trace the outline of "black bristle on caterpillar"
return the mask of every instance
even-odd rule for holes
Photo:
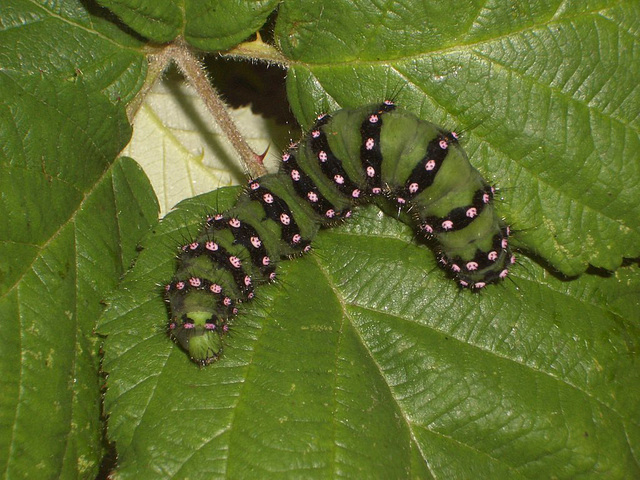
[[[458,142],[457,136],[396,107],[391,101],[350,110],[344,109],[329,115],[321,115],[314,126],[298,145],[294,145],[284,154],[279,172],[252,180],[230,210],[207,218],[204,228],[193,242],[182,246],[174,279],[164,288],[171,313],[169,329],[171,338],[189,353],[191,359],[199,365],[209,365],[220,357],[230,318],[236,315],[240,304],[253,299],[256,286],[274,280],[276,264],[280,259],[307,252],[319,229],[332,226],[349,217],[354,206],[382,196],[411,214],[418,232],[437,243],[439,263],[451,272],[461,286],[477,290],[506,277],[509,265],[515,262],[508,245],[509,229],[494,212],[494,190],[470,163]]]

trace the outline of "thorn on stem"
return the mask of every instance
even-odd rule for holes
[[[257,162],[261,165],[264,165],[264,159],[269,151],[270,145],[268,145],[264,152],[261,154],[256,154],[256,158]]]

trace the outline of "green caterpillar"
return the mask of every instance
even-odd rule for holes
[[[470,163],[458,143],[457,136],[396,107],[391,101],[350,110],[340,110],[331,115],[322,115],[301,142],[284,153],[280,170],[251,181],[232,209],[208,218],[202,231],[192,243],[182,246],[175,277],[164,289],[171,315],[168,328],[171,338],[189,353],[191,359],[199,365],[208,365],[220,357],[229,319],[236,315],[240,304],[253,298],[255,286],[275,280],[275,264],[281,259],[307,251],[320,228],[332,226],[349,217],[354,206],[382,195],[408,212],[415,221],[417,232],[436,242],[440,263],[453,274],[461,286],[477,290],[506,277],[509,265],[515,261],[508,246],[509,229],[494,212],[493,189]]]

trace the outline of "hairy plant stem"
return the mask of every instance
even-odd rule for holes
[[[138,93],[131,102],[127,105],[126,109],[127,117],[131,123],[142,106],[146,98],[152,90],[157,81],[159,80],[167,67],[171,59],[169,57],[166,53],[166,49],[159,50],[154,47],[148,55],[149,60],[149,64],[146,77],[143,85]]]
[[[253,62],[259,61],[272,65],[276,65],[282,68],[287,68],[289,64],[288,59],[272,46],[264,42],[258,32],[255,40],[244,42],[225,52],[221,53],[223,57],[249,60]]]
[[[140,96],[143,99],[162,72],[166,69],[170,62],[174,62],[180,71],[202,100],[211,114],[214,120],[219,126],[238,154],[246,170],[251,178],[257,178],[268,173],[263,164],[263,156],[257,153],[250,147],[230,116],[228,108],[216,90],[209,81],[205,70],[202,64],[191,52],[186,44],[178,40],[165,47],[156,54],[152,54],[149,68],[148,83],[146,80]],[[143,101],[133,102],[128,112],[129,116],[134,115]]]

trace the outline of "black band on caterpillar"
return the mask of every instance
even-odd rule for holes
[[[360,161],[363,171],[366,176],[366,189],[368,194],[377,195],[382,194],[382,179],[381,177],[383,160],[380,143],[380,135],[383,123],[382,114],[393,110],[395,107],[391,102],[385,102],[367,116],[362,122],[360,128],[361,141],[360,144]]]
[[[284,153],[280,171],[251,181],[235,206],[223,214],[208,217],[204,229],[193,242],[182,247],[175,276],[164,290],[171,312],[169,327],[171,338],[182,346],[197,364],[206,365],[220,358],[223,337],[228,329],[229,319],[236,314],[241,303],[253,299],[255,287],[275,279],[276,261],[307,251],[319,228],[332,225],[350,216],[352,207],[373,197],[383,195],[412,214],[417,232],[421,232],[437,244],[439,262],[451,272],[461,286],[477,290],[506,277],[509,267],[515,260],[508,247],[509,230],[495,213],[493,201],[494,191],[471,165],[457,140],[457,136],[396,107],[390,101],[353,110],[340,110],[331,115],[322,115],[302,142]]]
[[[357,186],[351,180],[343,168],[342,163],[334,155],[329,145],[327,137],[321,127],[326,124],[330,117],[325,116],[322,121],[318,121],[316,125],[309,135],[309,143],[311,150],[317,159],[322,173],[333,182],[334,188],[347,197],[352,196],[354,191],[358,190]]]
[[[312,180],[298,165],[295,156],[292,152],[288,152],[283,155],[283,163],[282,169],[290,175],[295,190],[299,197],[307,200],[314,210],[320,215],[323,220],[327,222],[337,216],[342,216],[345,212],[337,212],[335,206],[329,202],[319,190]],[[355,189],[350,193],[354,199],[358,198],[360,194],[359,189]]]
[[[213,231],[230,228],[234,238],[234,244],[238,244],[244,246],[249,253],[253,266],[259,270],[265,276],[275,271],[275,265],[271,264],[266,248],[263,244],[259,234],[248,222],[244,222],[236,217],[228,218],[223,215],[208,218],[207,224]]]
[[[406,194],[410,199],[420,194],[422,191],[431,186],[443,162],[447,155],[447,149],[441,148],[443,139],[446,141],[446,136],[440,134],[429,142],[425,156],[420,161],[415,167],[405,185]]]
[[[241,298],[247,299],[252,298],[252,294],[253,288],[251,284],[249,275],[245,272],[242,266],[242,260],[238,257],[232,254],[228,253],[226,249],[211,239],[203,242],[193,242],[182,247],[183,254],[182,258],[185,259],[185,264],[189,260],[195,261],[202,256],[207,258],[212,263],[211,268],[215,269],[222,268],[231,274],[236,288],[240,294]]]

